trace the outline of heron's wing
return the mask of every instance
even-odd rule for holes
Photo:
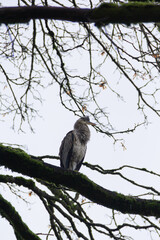
[[[60,166],[63,168],[67,168],[65,169],[69,168],[69,162],[72,154],[73,146],[74,139],[74,135],[73,131],[69,131],[71,132],[68,132],[66,136],[64,138],[61,144],[59,153],[60,157]]]
[[[85,157],[86,152],[87,148],[87,145],[86,147],[86,151],[85,149],[84,157],[82,159],[77,165],[75,170],[78,171],[80,170],[78,169],[80,169]]]

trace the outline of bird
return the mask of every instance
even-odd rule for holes
[[[74,127],[74,129],[66,134],[66,135],[62,141],[59,152],[60,160],[60,164],[61,168],[67,169],[75,171],[79,171],[85,156],[87,148],[87,144],[90,139],[90,131],[88,125],[96,126],[94,125],[97,125],[91,122],[88,116],[85,116],[80,118],[75,122]]]

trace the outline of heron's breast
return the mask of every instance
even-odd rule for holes
[[[86,145],[82,144],[77,137],[74,142],[73,151],[73,157],[75,157],[77,161],[81,161],[84,157],[86,152]]]

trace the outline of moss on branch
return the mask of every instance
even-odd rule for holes
[[[28,227],[22,220],[20,216],[12,205],[0,195],[0,215],[8,220],[9,222],[12,226],[14,230],[15,234],[18,238],[19,239],[25,239],[40,240],[40,238],[31,231]]]
[[[100,26],[112,23],[124,23],[128,25],[132,23],[149,22],[155,22],[160,20],[160,13],[159,15],[160,9],[160,5],[156,4],[152,2],[140,2],[136,1],[138,2],[132,2],[119,4],[115,3],[103,3],[97,8],[93,9],[90,15],[90,20],[95,22],[97,26]]]
[[[34,178],[38,178],[42,180],[42,181],[46,181],[52,183],[60,184],[73,189],[92,201],[105,207],[117,210],[123,213],[136,214],[150,216],[160,217],[160,201],[135,198],[131,196],[126,196],[122,194],[105,189],[95,183],[89,179],[84,175],[77,172],[72,171],[63,169],[49,164],[46,164],[40,161],[33,159],[28,155],[25,152],[6,147],[0,145],[0,164],[12,170],[17,172]]]

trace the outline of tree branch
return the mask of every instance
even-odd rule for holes
[[[13,206],[6,200],[0,194],[0,214],[1,216],[6,218],[12,226],[14,230],[15,234],[18,240],[19,239],[25,239],[40,240],[40,238],[34,234],[22,220],[20,216]]]
[[[160,9],[160,5],[155,3],[141,2],[136,2],[132,3],[122,4],[121,5],[113,3],[106,3],[102,4],[97,8],[93,9],[81,8],[55,7],[38,6],[16,7],[6,7],[0,8],[0,23],[12,24],[17,23],[26,23],[33,19],[52,19],[57,20],[77,22],[96,23],[97,26],[105,25],[111,23],[123,23],[128,24],[142,22],[160,22],[160,14],[159,16]]]
[[[136,198],[130,196],[126,196],[122,194],[105,189],[93,182],[84,175],[77,172],[67,170],[48,164],[33,159],[23,151],[19,149],[14,149],[10,147],[6,147],[1,145],[0,148],[0,164],[12,170],[25,175],[36,178],[53,183],[60,184],[73,189],[92,201],[105,207],[117,210],[123,213],[138,214],[140,215],[160,217],[160,201],[154,200],[148,200]]]
[[[87,21],[87,17],[88,13],[92,10],[88,9],[67,8],[59,7],[48,7],[36,6],[33,6],[29,7],[10,7],[0,8],[0,23],[26,23],[30,21],[32,19],[46,19],[65,20],[75,22],[85,22]]]

